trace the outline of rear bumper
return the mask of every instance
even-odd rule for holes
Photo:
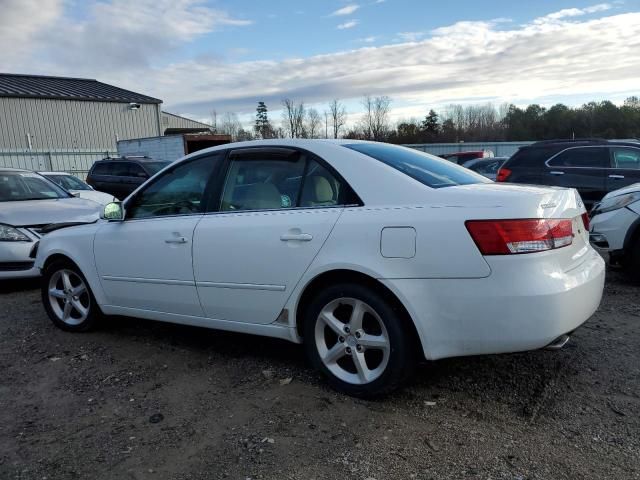
[[[603,292],[605,273],[604,260],[590,247],[583,262],[566,272],[548,270],[552,262],[530,261],[535,254],[527,255],[527,260],[500,257],[486,258],[493,271],[489,277],[480,279],[417,279],[383,280],[385,284],[397,294],[404,303],[415,322],[427,360],[447,357],[512,352],[538,349],[549,345],[562,335],[573,331],[586,321],[598,308]]]

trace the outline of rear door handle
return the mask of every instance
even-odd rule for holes
[[[563,175],[566,173],[562,171],[550,171],[549,173],[552,175]]]
[[[183,244],[187,243],[187,239],[184,237],[173,237],[175,238],[165,239],[165,243],[170,244]]]
[[[284,234],[279,237],[283,241],[311,241],[313,238],[311,234],[304,233],[301,233],[297,234]]]
[[[626,177],[623,175],[611,174],[613,175],[609,175],[609,178],[614,179],[623,179]]]

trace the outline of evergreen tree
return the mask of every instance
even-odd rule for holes
[[[256,135],[264,139],[269,138],[273,138],[274,134],[273,129],[269,121],[268,116],[268,110],[266,105],[264,101],[259,101],[256,111],[256,117],[255,124],[254,128]]]

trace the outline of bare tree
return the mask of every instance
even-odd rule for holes
[[[367,138],[377,141],[386,139],[390,131],[389,118],[389,112],[391,103],[391,99],[387,96],[372,97],[366,94],[362,101],[365,111],[362,120],[364,132]]]
[[[331,118],[333,131],[333,138],[337,139],[339,135],[341,130],[346,123],[347,115],[345,106],[337,99],[333,99],[329,106],[329,114]]]
[[[240,122],[236,113],[230,112],[225,112],[222,116],[218,130],[221,133],[226,134],[231,136],[233,141],[237,141],[239,135],[241,130],[243,130]]]
[[[218,124],[217,119],[218,118],[217,111],[214,109],[212,109],[211,112],[211,123],[212,131],[215,133],[217,133],[217,126],[218,128],[217,122]]]
[[[298,138],[305,136],[304,122],[305,112],[304,104],[301,100],[298,104],[296,101],[286,98],[281,101],[284,108],[283,113],[283,120],[291,138]]]
[[[318,111],[314,108],[309,108],[306,113],[306,123],[305,130],[308,138],[318,138],[320,135],[321,122],[321,117]]]

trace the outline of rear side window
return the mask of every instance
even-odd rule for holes
[[[555,167],[571,167],[594,168],[602,168],[609,167],[609,156],[607,148],[599,147],[587,147],[583,148],[571,148],[564,151],[559,154],[550,161],[548,165]]]
[[[491,183],[491,181],[471,171],[446,160],[409,148],[380,143],[360,143],[343,145],[347,148],[359,152],[388,165],[431,188],[439,188],[460,185],[483,183]]]
[[[113,170],[112,166],[114,165],[111,163],[98,163],[96,164],[95,164],[92,172],[90,173],[93,175],[111,175]]]
[[[126,164],[126,171],[125,176],[132,177],[139,177],[144,178],[148,177],[148,176],[144,169],[140,165],[135,163],[130,162]]]
[[[557,147],[553,148],[531,148],[525,147],[520,149],[508,160],[509,168],[514,166],[529,167],[540,167],[550,158],[562,149]]]
[[[614,165],[615,168],[628,169],[640,169],[640,149],[632,148],[626,148],[618,147],[612,149],[613,153]]]

